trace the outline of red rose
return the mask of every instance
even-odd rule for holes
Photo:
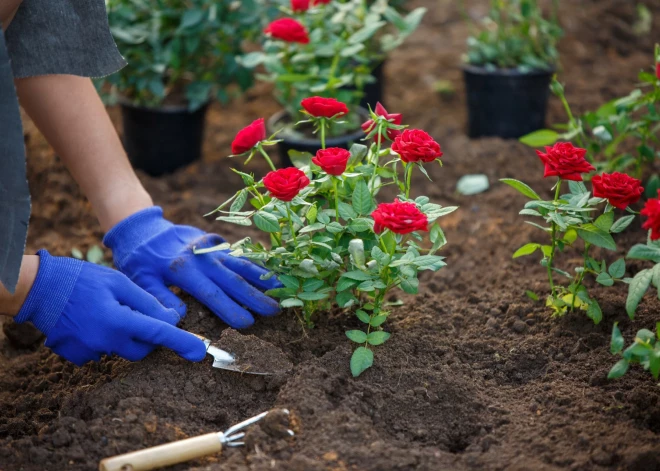
[[[287,202],[292,200],[304,188],[309,185],[310,181],[304,172],[295,167],[291,167],[269,172],[263,179],[263,183],[272,196],[282,201]]]
[[[289,42],[294,42],[304,44],[309,44],[309,37],[306,27],[299,22],[290,18],[283,18],[272,21],[265,29],[264,32],[274,38]]]
[[[414,203],[406,202],[401,202],[397,199],[392,203],[381,203],[371,215],[375,222],[374,227],[374,231],[378,234],[382,233],[384,229],[388,229],[397,234],[406,234],[417,230],[428,231],[428,217],[420,211]]]
[[[643,192],[641,181],[619,172],[615,172],[611,174],[603,173],[601,176],[597,175],[592,178],[593,194],[596,197],[606,198],[612,206],[623,210],[630,205],[635,203],[640,199]]]
[[[388,113],[387,111],[379,101],[375,108],[374,113],[378,116],[382,116],[394,124],[398,125],[402,125],[402,115],[399,113]],[[373,120],[369,120],[362,124],[362,128],[366,134],[368,134],[373,131],[375,124]],[[394,141],[397,136],[401,134],[401,130],[391,129],[387,129],[387,135],[390,140]],[[380,136],[376,136],[376,139],[380,139]]]
[[[302,99],[301,104],[306,112],[315,117],[320,117],[331,118],[338,115],[346,115],[349,111],[346,104],[333,98],[325,98],[317,96]]]
[[[316,155],[312,160],[313,163],[322,168],[322,170],[328,174],[337,176],[342,174],[346,169],[347,164],[350,157],[350,153],[348,150],[340,148],[328,148],[317,151]]]
[[[656,76],[659,80],[660,78],[660,63],[659,61],[656,65]]]
[[[291,7],[294,13],[295,12],[304,12],[308,10],[310,6],[310,0],[291,0]]]
[[[331,3],[332,0],[314,0],[313,4],[316,5],[323,4],[327,4]]]
[[[648,199],[644,207],[640,212],[640,214],[648,218],[646,222],[641,226],[645,229],[651,231],[651,240],[656,240],[660,239],[660,199]],[[659,192],[659,198],[660,196],[660,190]]]
[[[232,155],[238,155],[249,151],[259,142],[266,139],[266,130],[264,120],[265,119],[261,118],[256,120],[249,125],[238,132],[232,143]]]
[[[574,147],[572,143],[568,142],[560,142],[551,147],[545,147],[546,151],[545,154],[540,151],[536,151],[539,157],[545,165],[544,177],[557,176],[562,179],[576,181],[583,181],[581,173],[588,173],[596,169],[585,159],[586,150]]]
[[[431,162],[441,157],[443,153],[439,144],[427,133],[421,130],[417,130],[405,129],[401,134],[396,137],[391,147],[392,151],[396,152],[400,157],[402,161],[407,163],[414,162]]]

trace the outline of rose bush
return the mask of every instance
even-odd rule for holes
[[[301,99],[315,95],[335,98],[345,103],[349,109],[354,110],[358,107],[366,84],[373,82],[372,71],[384,60],[386,55],[401,44],[418,26],[426,10],[420,7],[403,16],[386,1],[342,0],[318,0],[312,1],[292,0],[289,8],[283,7],[282,11],[287,17],[273,21],[267,28],[262,43],[262,50],[249,53],[239,59],[240,63],[250,69],[263,66],[266,73],[259,77],[275,85],[275,97],[289,114],[294,123],[303,118],[299,115]],[[360,123],[357,114],[352,114],[345,125],[335,127],[338,134],[346,129],[355,130]]]
[[[594,276],[597,283],[609,287],[618,282],[629,283],[630,279],[625,277],[626,268],[624,259],[619,259],[608,266],[605,260],[597,260],[590,255],[591,247],[598,247],[615,252],[617,247],[612,235],[621,232],[630,225],[635,216],[629,205],[638,201],[643,190],[639,181],[625,174],[606,174],[592,177],[593,195],[582,181],[584,176],[595,169],[585,158],[586,151],[569,143],[557,143],[544,152],[536,151],[545,167],[544,177],[558,177],[554,186],[554,199],[545,201],[529,186],[515,179],[502,179],[504,183],[508,184],[530,199],[520,214],[541,218],[547,225],[541,225],[534,222],[528,222],[546,233],[550,240],[548,244],[528,243],[518,249],[512,257],[516,258],[533,254],[539,249],[542,255],[541,265],[546,267],[550,291],[545,304],[557,315],[564,315],[567,311],[582,310],[597,324],[602,320],[602,312],[598,302],[589,293],[584,283],[586,274]],[[561,269],[556,266],[556,252],[576,246],[579,239],[583,241],[582,264],[571,271]],[[615,208],[624,209],[630,213],[617,219],[614,212]],[[555,283],[555,275],[570,280],[566,286]],[[569,194],[562,194],[562,182],[568,180]],[[530,297],[539,299],[535,293],[527,292]],[[602,211],[598,216],[598,209],[604,204]]]
[[[406,140],[406,153],[426,156],[407,163],[386,144],[390,130],[400,131],[404,128],[387,113],[371,113],[366,140],[370,145],[354,144],[350,150],[323,147],[315,156],[308,154],[296,159],[297,167],[272,171],[261,180],[238,170],[246,186],[215,210],[218,220],[248,226],[252,224],[269,235],[270,244],[255,242],[247,238],[233,244],[224,243],[216,247],[197,251],[230,250],[232,255],[249,258],[270,270],[270,276],[277,276],[284,286],[266,293],[279,299],[282,308],[291,308],[309,327],[323,311],[337,307],[354,313],[365,328],[347,331],[347,337],[359,345],[351,359],[351,369],[355,377],[371,366],[373,359],[372,347],[384,343],[391,335],[383,328],[392,308],[390,292],[398,287],[409,295],[418,293],[418,273],[425,270],[437,271],[445,265],[444,258],[436,254],[447,242],[437,219],[457,209],[432,203],[424,196],[410,197],[412,169],[417,167],[426,175],[423,164],[429,164],[431,155],[440,156],[439,146],[430,138]],[[344,108],[341,103],[333,103],[331,108],[307,108],[315,127],[322,130],[333,123]],[[266,140],[239,140],[247,144],[254,141],[254,147],[248,150],[250,157],[260,153],[268,160],[266,148],[275,141],[272,137]],[[392,184],[400,193],[394,202],[376,204],[380,189]],[[317,99],[304,102],[318,104]]]

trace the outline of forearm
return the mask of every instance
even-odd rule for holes
[[[107,231],[124,218],[140,210],[153,205],[152,200],[141,184],[130,165],[114,127],[90,79],[67,75],[47,75],[16,80],[17,93],[21,104],[65,164],[92,204],[103,230]]]
[[[35,255],[25,255],[22,262],[20,274],[15,293],[11,295],[0,283],[0,315],[4,315],[15,316],[20,310],[24,302],[27,297],[36,277],[39,266],[39,256]]]

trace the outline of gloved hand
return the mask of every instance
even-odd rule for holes
[[[184,358],[191,361],[201,361],[206,355],[205,343],[193,335],[174,326],[181,319],[175,310],[165,308],[152,296],[133,283],[124,275],[115,270],[70,258],[50,256],[46,250],[38,251],[40,263],[36,279],[21,310],[14,320],[18,323],[30,321],[47,336],[45,345],[59,355],[80,366],[91,360],[98,361],[103,354],[115,354],[132,361],[141,360],[157,346],[163,346],[171,349]]]
[[[261,291],[281,286],[274,277],[268,280],[260,279],[267,271],[248,260],[231,256],[226,251],[195,255],[192,248],[208,248],[225,242],[221,237],[190,226],[175,225],[164,219],[161,207],[150,207],[134,214],[120,222],[107,233],[103,241],[106,246],[112,249],[115,265],[133,281],[157,298],[164,306],[174,308],[183,317],[186,311],[186,305],[169,290],[167,286],[178,286],[204,304],[226,323],[235,328],[244,328],[254,324],[254,318],[243,306],[255,313],[265,316],[275,315],[279,310],[278,302],[264,295]]]

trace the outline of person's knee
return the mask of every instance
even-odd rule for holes
[[[9,25],[14,17],[18,8],[22,2],[22,0],[3,0],[0,4],[0,24],[5,31]]]

